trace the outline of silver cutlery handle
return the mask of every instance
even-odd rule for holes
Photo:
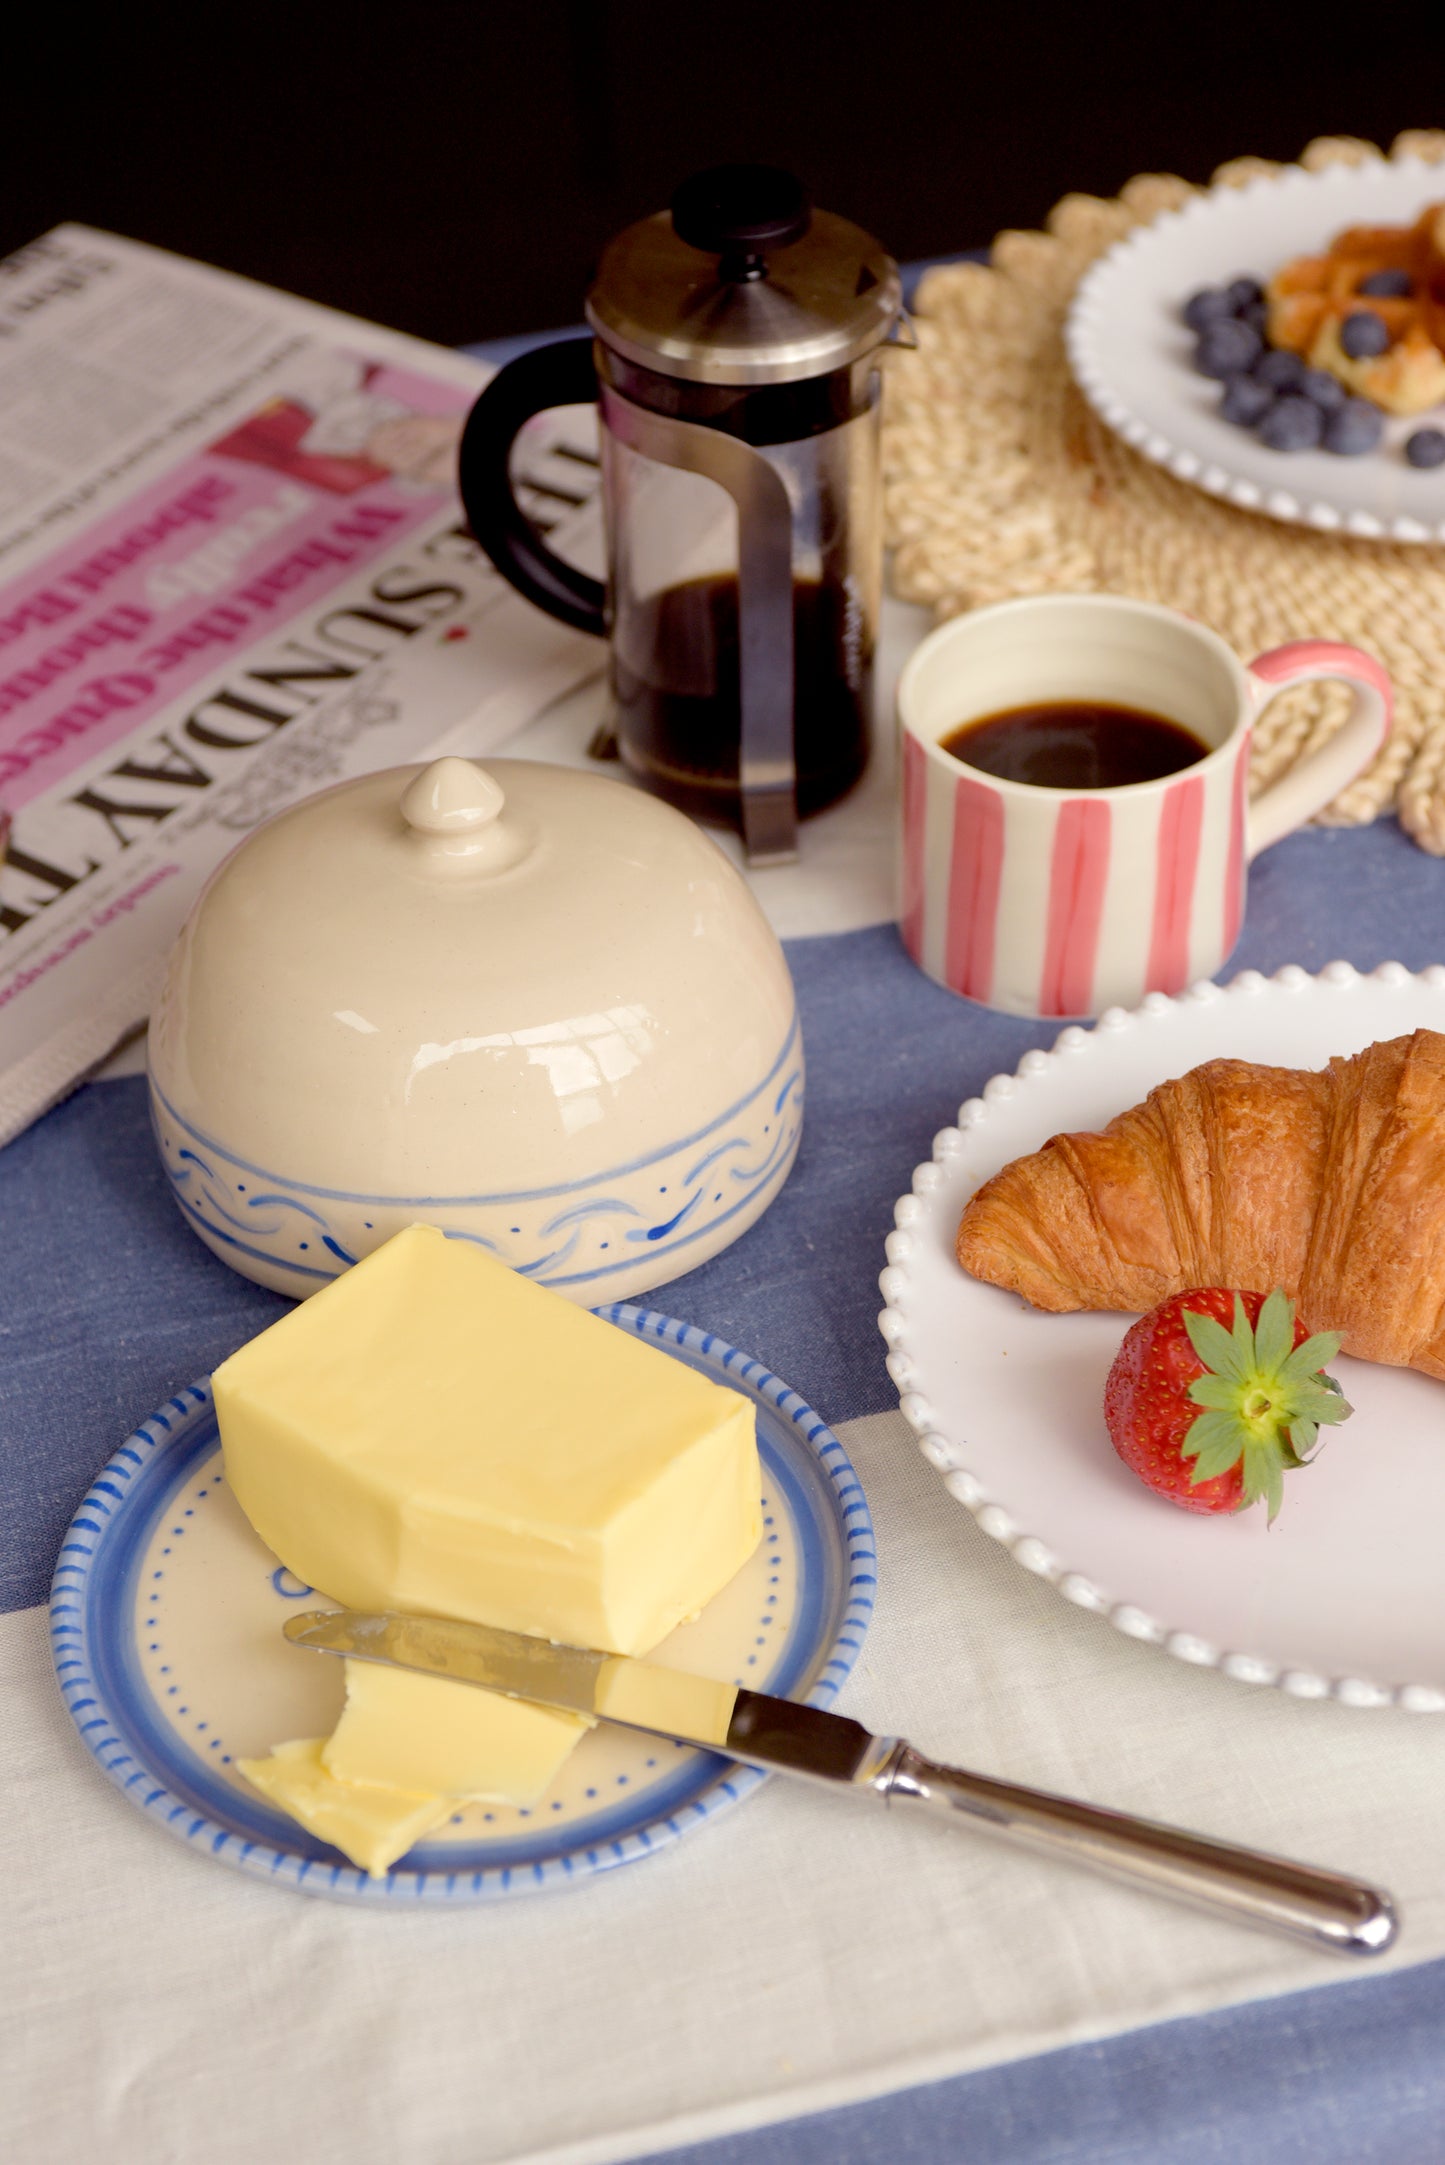
[[[1396,1937],[1397,1919],[1390,1895],[1352,1878],[1118,1812],[937,1764],[900,1741],[873,1784],[889,1803],[913,1802],[962,1822],[987,1827],[1027,1846],[1151,1888],[1160,1893],[1271,1928],[1335,1952],[1366,1957],[1384,1951]]]

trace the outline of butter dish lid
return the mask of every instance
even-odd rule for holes
[[[620,1164],[655,1145],[668,1076],[687,1066],[699,1123],[753,1085],[765,1047],[779,1043],[792,1016],[792,985],[778,944],[741,876],[701,829],[663,803],[619,782],[537,761],[444,759],[355,778],[298,804],[257,830],[211,877],[174,949],[151,1027],[150,1067],[157,1089],[188,1120],[244,1156],[323,1188],[425,1195],[547,1186]]]

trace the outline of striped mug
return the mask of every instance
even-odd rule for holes
[[[897,693],[902,745],[901,932],[908,954],[936,982],[986,1005],[1019,1015],[1088,1016],[1158,991],[1172,994],[1220,969],[1237,943],[1249,860],[1327,805],[1375,757],[1390,729],[1392,691],[1380,663],[1349,645],[1306,639],[1271,649],[1245,668],[1214,631],[1165,607],[1107,594],[1035,596],[986,607],[945,623],[922,642],[902,672]],[[1158,780],[1092,790],[1043,787],[983,774],[943,748],[941,740],[970,721],[1030,703],[1091,701],[1145,710],[1180,723],[1210,747],[1197,761]],[[1287,687],[1318,679],[1341,679],[1352,688],[1352,709],[1339,731],[1249,802],[1247,786],[1252,725],[1265,703]]]

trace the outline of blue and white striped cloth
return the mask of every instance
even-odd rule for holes
[[[1019,1572],[948,1498],[896,1413],[874,1318],[891,1206],[959,1103],[1055,1030],[983,1012],[940,991],[908,964],[890,923],[790,940],[810,1067],[803,1151],[783,1196],[748,1237],[655,1301],[757,1355],[841,1429],[871,1496],[880,1539],[879,1612],[846,1704],[862,1718],[956,1759],[1346,1866],[1393,1884],[1406,1909],[1400,1968],[1347,1981],[1326,1961],[1017,1855],[772,1784],[719,1827],[593,1886],[498,1914],[374,1919],[249,1884],[161,1840],[100,1777],[68,1730],[48,1669],[42,1604],[60,1533],[91,1476],[126,1431],[286,1305],[229,1273],[186,1230],[155,1159],[138,1077],[88,1085],[0,1154],[0,1676],[0,1762],[5,1769],[0,1965],[9,2154],[19,2159],[252,2159],[282,2145],[318,2165],[613,2159],[659,2151],[713,2165],[801,2165],[814,2159],[1037,2160],[1039,2165],[1239,2165],[1303,2155],[1327,2165],[1440,2156],[1445,2094],[1438,2039],[1445,1951],[1445,1868],[1434,1722],[1255,1694],[1128,1644]],[[1445,870],[1385,824],[1292,837],[1257,863],[1238,967],[1397,959],[1416,967],[1445,954]],[[783,922],[828,922],[806,906],[809,858],[842,880],[848,854],[819,829],[778,909]]]

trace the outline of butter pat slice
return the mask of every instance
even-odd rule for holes
[[[619,1658],[603,1664],[598,1677],[594,1703],[599,1717],[720,1745],[726,1743],[735,1707],[738,1687]]]
[[[322,1750],[322,1764],[331,1775],[347,1783],[371,1782],[458,1799],[486,1799],[530,1808],[543,1795],[589,1724],[580,1716],[538,1707],[448,1679],[378,1664],[348,1660],[346,1705],[337,1728]]]
[[[384,1876],[393,1863],[427,1834],[452,1816],[455,1800],[369,1783],[340,1782],[322,1763],[324,1739],[316,1738],[280,1743],[266,1760],[238,1760],[238,1769],[252,1785],[318,1837],[336,1846],[372,1877]]]
[[[498,1264],[475,1245],[414,1225],[250,1342],[215,1372],[213,1386],[229,1485],[259,1535],[301,1580],[353,1608],[443,1614],[624,1654],[644,1652],[704,1605],[744,1563],[761,1536],[760,1480],[751,1403],[636,1338]]]

